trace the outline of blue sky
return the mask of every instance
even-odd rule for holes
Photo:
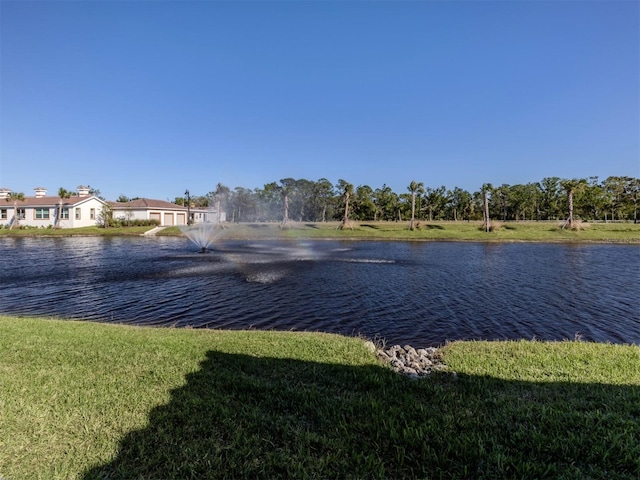
[[[401,194],[413,178],[429,186],[461,187],[474,192],[485,182],[514,184],[538,181],[549,175],[565,178],[618,175],[640,176],[640,1],[330,1],[192,2],[166,1],[0,1],[0,185],[32,196],[34,186],[45,186],[51,192],[83,184],[98,188],[108,200],[121,195],[173,199],[187,190],[203,196],[218,184],[254,188],[287,177],[349,182],[379,188],[385,183]]]

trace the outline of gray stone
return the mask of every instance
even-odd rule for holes
[[[414,361],[410,363],[409,367],[417,371],[423,370],[423,366],[419,364],[420,363]]]
[[[400,374],[406,375],[412,378],[419,376],[421,377],[426,376],[436,371],[446,370],[446,366],[440,357],[439,350],[434,347],[416,349],[409,345],[402,347],[399,345],[394,345],[386,349],[382,348],[377,350],[377,354],[380,359],[390,364],[394,371]]]

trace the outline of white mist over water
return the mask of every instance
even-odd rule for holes
[[[212,222],[206,222],[193,225],[178,226],[183,234],[203,252],[211,248],[215,240],[221,232],[222,228],[221,224]]]

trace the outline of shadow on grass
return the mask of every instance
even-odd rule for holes
[[[373,229],[375,230],[379,230],[380,228],[380,226],[371,224],[360,224],[360,227]]]
[[[314,229],[318,229],[321,228],[317,225],[312,223],[306,223],[305,226],[306,227]]]
[[[429,230],[433,230],[435,229],[440,230],[444,230],[444,227],[440,225],[431,224],[427,224],[423,226]]]
[[[113,461],[85,473],[84,479],[145,478],[558,478],[636,478],[640,473],[640,388],[590,384],[510,382],[493,378],[442,374],[418,381],[403,378],[380,366],[354,367],[210,352],[198,372],[188,375],[184,386],[173,391],[169,403],[151,410],[148,427],[128,433],[121,441],[118,455]]]

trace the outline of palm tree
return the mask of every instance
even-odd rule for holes
[[[14,217],[10,224],[9,229],[13,229],[14,226],[19,226],[19,218],[17,205],[19,201],[24,201],[25,199],[24,193],[20,192],[12,192],[7,195],[6,200],[8,202],[12,200],[14,209]]]
[[[506,222],[507,220],[507,201],[509,197],[510,193],[510,186],[506,183],[495,189],[493,193],[498,195],[502,207],[503,217],[503,221]]]
[[[283,219],[281,224],[281,228],[284,228],[289,222],[289,196],[295,194],[295,185],[296,181],[292,178],[286,178],[280,180],[280,184],[279,188],[283,203]]]
[[[563,229],[568,225],[571,230],[576,229],[576,223],[574,219],[573,212],[574,208],[573,199],[575,193],[581,190],[586,186],[586,179],[571,179],[569,180],[562,180],[560,184],[567,194],[568,206],[568,217],[566,221],[562,227]]]
[[[214,192],[215,196],[216,203],[217,221],[217,226],[221,228],[225,228],[224,227],[221,222],[221,202],[223,199],[226,207],[226,202],[230,192],[230,188],[220,183],[218,183]]]
[[[62,216],[63,204],[63,200],[71,197],[71,193],[61,186],[58,191],[59,201],[56,218],[54,228],[56,229],[60,228],[60,224]]]
[[[428,213],[429,221],[433,221],[435,212],[436,217],[441,216],[443,212],[444,208],[448,201],[446,188],[444,185],[436,188],[429,187],[424,190],[426,194],[424,198],[425,202],[425,209]]]
[[[633,205],[633,212],[634,224],[638,224],[638,201],[640,194],[640,179],[636,178],[629,178],[629,189],[630,195]]]
[[[467,191],[456,186],[450,194],[451,201],[451,205],[453,210],[453,220],[457,222],[459,212],[464,220],[465,215],[468,221],[469,217],[471,208],[470,208],[472,200],[471,194]]]
[[[412,232],[415,228],[415,204],[416,194],[420,194],[424,193],[424,184],[421,182],[417,182],[412,180],[408,188],[408,189],[411,194],[411,219],[410,223],[409,228]]]
[[[322,178],[315,182],[313,194],[315,198],[316,210],[315,212],[316,222],[319,217],[323,223],[326,222],[327,216],[327,211],[330,206],[333,195],[333,187],[330,181],[325,178]]]
[[[483,197],[483,222],[484,220],[483,227],[486,232],[490,232],[491,228],[489,210],[489,204],[488,197],[490,193],[494,190],[492,184],[488,183],[482,185],[481,190]]]
[[[352,194],[353,196],[354,189],[353,184],[347,182],[341,179],[338,183],[338,187],[342,192],[344,200],[344,213],[342,221],[338,228],[343,229],[347,227],[347,226],[352,229],[353,228],[349,220],[349,201]]]

